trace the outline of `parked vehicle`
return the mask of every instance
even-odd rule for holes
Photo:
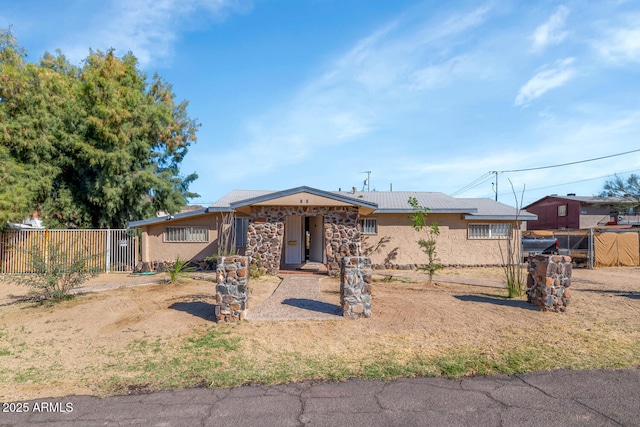
[[[558,251],[559,255],[568,255],[574,259],[580,259],[584,260],[589,258],[589,236],[588,231],[582,233],[574,232],[568,232],[565,234],[560,234],[563,232],[559,232],[555,235],[559,242]]]
[[[537,238],[523,237],[521,241],[522,243],[522,253],[524,257],[529,255],[548,254],[554,254],[558,253],[558,248],[559,246],[558,239],[554,237],[545,237]]]

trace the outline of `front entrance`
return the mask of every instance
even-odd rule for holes
[[[311,217],[306,217],[305,231],[305,235],[308,236],[307,243],[307,257],[306,261],[324,263],[324,221],[322,216],[313,216]]]
[[[285,221],[285,264],[302,264],[302,259],[304,247],[303,242],[303,238],[302,216],[286,216]]]
[[[285,217],[285,239],[284,243],[285,251],[285,265],[299,265],[308,262],[324,263],[324,220],[323,216],[306,216],[293,215]]]

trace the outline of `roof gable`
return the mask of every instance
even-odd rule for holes
[[[312,206],[354,206],[372,209],[379,207],[374,203],[334,193],[316,189],[309,187],[303,186],[286,190],[267,193],[242,200],[233,201],[228,204],[232,208],[236,208],[253,205],[268,206],[295,206],[299,205]]]

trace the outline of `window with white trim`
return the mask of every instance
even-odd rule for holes
[[[236,217],[235,220],[235,243],[236,247],[246,247],[249,218],[247,217]]]
[[[468,225],[468,239],[500,239],[509,238],[511,235],[511,224],[505,223],[490,223],[482,224],[477,223]]]
[[[363,234],[377,234],[377,219],[375,218],[363,218],[365,219],[360,219],[360,229]]]
[[[567,204],[558,206],[557,210],[558,214],[558,217],[562,217],[567,216]]]
[[[172,227],[165,227],[163,241],[166,242],[208,242],[209,238],[209,228],[206,226],[181,226],[179,227],[176,226]]]

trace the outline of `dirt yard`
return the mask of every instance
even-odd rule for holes
[[[164,349],[179,348],[177,342],[211,328],[218,328],[241,340],[240,352],[259,367],[286,357],[320,361],[337,360],[354,369],[388,356],[398,361],[436,357],[449,348],[492,353],[541,340],[547,345],[556,345],[571,351],[569,361],[601,357],[604,367],[616,364],[614,350],[629,349],[628,361],[638,360],[640,336],[640,268],[609,268],[592,270],[578,269],[573,270],[573,298],[567,314],[538,312],[524,301],[503,299],[506,289],[464,285],[436,280],[432,285],[425,284],[424,277],[411,272],[395,272],[390,281],[375,281],[373,295],[373,317],[366,320],[242,322],[229,328],[213,321],[214,284],[201,276],[172,286],[161,276],[134,277],[122,274],[100,275],[86,284],[94,291],[57,304],[43,305],[25,300],[29,289],[0,284],[0,401],[82,394],[103,395],[110,392],[105,385],[122,372],[128,361],[137,360],[142,364]],[[442,277],[448,280],[470,278],[503,281],[500,269],[456,269],[442,271]],[[265,277],[250,282],[251,292],[250,307],[267,298],[279,284],[279,278]],[[324,302],[339,305],[338,279],[326,278],[320,283]],[[157,343],[149,354],[139,348]]]

